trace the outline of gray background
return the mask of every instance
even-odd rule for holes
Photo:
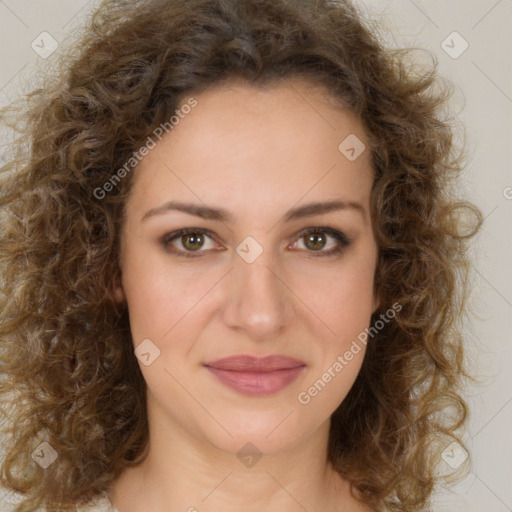
[[[392,46],[413,46],[429,50],[437,56],[441,72],[457,86],[453,105],[461,121],[465,123],[469,160],[461,194],[478,204],[485,218],[484,226],[474,246],[475,268],[472,275],[474,293],[471,304],[477,316],[466,326],[468,351],[481,383],[467,388],[466,397],[471,407],[471,417],[465,439],[473,454],[473,470],[454,492],[443,492],[436,496],[435,512],[512,512],[512,441],[511,437],[512,415],[511,355],[510,334],[512,326],[512,175],[511,171],[512,123],[512,0],[358,0],[357,4],[372,17],[388,27],[384,35]],[[81,23],[100,2],[96,1],[40,0],[0,0],[0,104],[4,105],[33,86],[35,73],[51,67],[67,37],[72,37]],[[52,37],[60,47],[52,54],[46,55],[52,48]]]

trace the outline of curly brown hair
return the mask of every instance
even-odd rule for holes
[[[454,440],[463,444],[457,432],[466,419],[467,407],[459,393],[465,372],[461,323],[469,290],[467,241],[480,228],[481,214],[471,203],[457,201],[453,186],[463,167],[463,152],[454,142],[454,121],[445,108],[453,88],[438,76],[436,65],[417,68],[409,50],[386,49],[350,1],[312,0],[104,0],[74,44],[70,44],[43,86],[1,111],[2,119],[19,133],[1,173],[2,236],[1,240],[0,393],[5,424],[5,451],[0,481],[4,487],[25,496],[15,511],[28,512],[43,504],[50,510],[67,511],[107,490],[123,469],[144,460],[148,443],[145,383],[133,352],[126,305],[112,298],[120,276],[118,249],[124,206],[136,168],[99,199],[97,191],[125,164],[158,125],[168,120],[183,98],[235,77],[260,86],[298,77],[321,86],[360,117],[370,141],[375,178],[372,193],[372,219],[379,252],[375,284],[381,303],[374,319],[397,302],[402,308],[368,345],[363,366],[349,394],[332,416],[328,454],[335,468],[377,510],[408,512],[424,509],[435,486],[439,452]],[[42,470],[30,456],[40,442],[46,441],[59,453],[56,462]],[[477,221],[470,232],[461,232],[459,214],[463,210],[473,212]]]

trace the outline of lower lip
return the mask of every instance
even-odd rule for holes
[[[283,389],[294,381],[306,366],[301,366],[293,368],[277,370],[269,372],[246,372],[226,370],[210,367],[205,367],[211,372],[226,386],[240,393],[247,395],[255,395],[260,396],[275,393]]]

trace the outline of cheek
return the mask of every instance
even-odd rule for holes
[[[316,335],[318,354],[322,353],[319,371],[323,372],[329,368],[337,374],[343,374],[343,379],[355,379],[362,362],[366,346],[365,331],[369,326],[373,309],[373,281],[369,279],[364,281],[352,277],[347,277],[338,281],[333,280],[327,293],[318,297],[317,307],[320,312],[322,322],[328,329],[319,327]],[[332,368],[334,364],[341,361],[342,367]]]
[[[128,306],[132,336],[135,345],[146,338],[154,339],[156,343],[162,344],[170,337],[165,335],[171,330],[175,331],[191,320],[198,321],[199,312],[195,307],[213,285],[215,272],[198,272],[194,265],[179,263],[171,264],[171,260],[158,245],[145,239],[141,234],[138,239],[135,235],[131,238],[126,236],[122,254],[122,288]]]
[[[367,322],[373,310],[373,280],[370,274],[366,275],[351,273],[344,273],[337,275],[331,275],[322,290],[318,290],[316,301],[318,304],[318,309],[333,325],[332,327],[335,332],[344,332],[349,325],[356,325]]]
[[[324,325],[324,334],[320,339],[326,339],[333,343],[342,344],[356,336],[367,327],[375,307],[374,292],[374,277],[376,261],[376,246],[369,243],[363,249],[352,253],[348,253],[346,258],[335,264],[310,266],[306,269],[304,264],[296,267],[293,271],[295,276],[294,281],[300,297],[304,297],[304,302]]]
[[[311,374],[303,389],[304,394],[298,403],[315,405],[311,408],[324,408],[333,411],[345,397],[356,379],[362,364],[368,339],[367,330],[370,326],[371,317],[374,310],[374,276],[376,260],[376,247],[370,244],[367,249],[348,258],[336,268],[322,269],[312,276],[302,278],[302,295],[308,297],[308,306],[318,317],[312,337],[315,343],[314,352],[314,363]],[[309,285],[310,294],[306,294]]]
[[[186,324],[190,326],[191,319],[193,324],[199,325],[200,321],[198,317],[200,311],[196,307],[202,298],[212,286],[211,279],[207,276],[199,279],[188,275],[176,276],[176,271],[172,272],[162,268],[160,272],[156,267],[138,267],[135,271],[126,273],[123,282],[129,313],[132,335],[136,345],[140,340],[148,337],[163,342],[172,334],[179,330],[181,326]]]
[[[325,294],[317,294],[316,303],[322,322],[316,322],[317,328],[312,337],[314,346],[310,371],[296,398],[300,408],[315,417],[326,417],[333,413],[347,395],[359,374],[365,356],[367,339],[366,330],[369,326],[373,308],[373,279],[353,276],[332,280]]]

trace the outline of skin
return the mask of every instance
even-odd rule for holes
[[[350,496],[348,483],[335,473],[326,457],[330,416],[346,396],[360,369],[365,347],[305,406],[296,397],[315,383],[368,325],[378,302],[373,286],[377,252],[369,211],[373,174],[368,150],[350,162],[337,147],[352,132],[369,148],[362,124],[354,114],[334,104],[324,91],[300,80],[261,88],[234,81],[195,95],[198,105],[140,162],[126,206],[126,215],[121,237],[122,279],[115,298],[128,304],[134,348],[148,338],[161,352],[148,367],[138,362],[147,384],[150,442],[148,458],[138,466],[124,471],[109,491],[110,501],[121,512],[277,510],[288,512],[316,510],[353,512],[371,510]],[[202,363],[237,354],[260,356],[279,354],[302,360],[307,366],[290,386],[268,396],[247,396],[225,387]],[[225,209],[233,215],[233,221],[206,220],[184,212],[169,210],[144,217],[146,213],[172,200]],[[334,200],[357,203],[361,209],[349,207],[287,222],[282,218],[289,209],[310,203]],[[180,257],[171,250],[186,252],[185,240],[178,236],[164,248],[162,237],[181,228],[202,228],[210,231],[192,258]],[[352,242],[337,255],[317,256],[340,244],[327,232],[324,245],[308,245],[302,229],[323,226],[343,232]],[[254,262],[248,264],[235,250],[250,235],[264,250]],[[247,467],[236,454],[249,441],[263,456],[253,467]]]

